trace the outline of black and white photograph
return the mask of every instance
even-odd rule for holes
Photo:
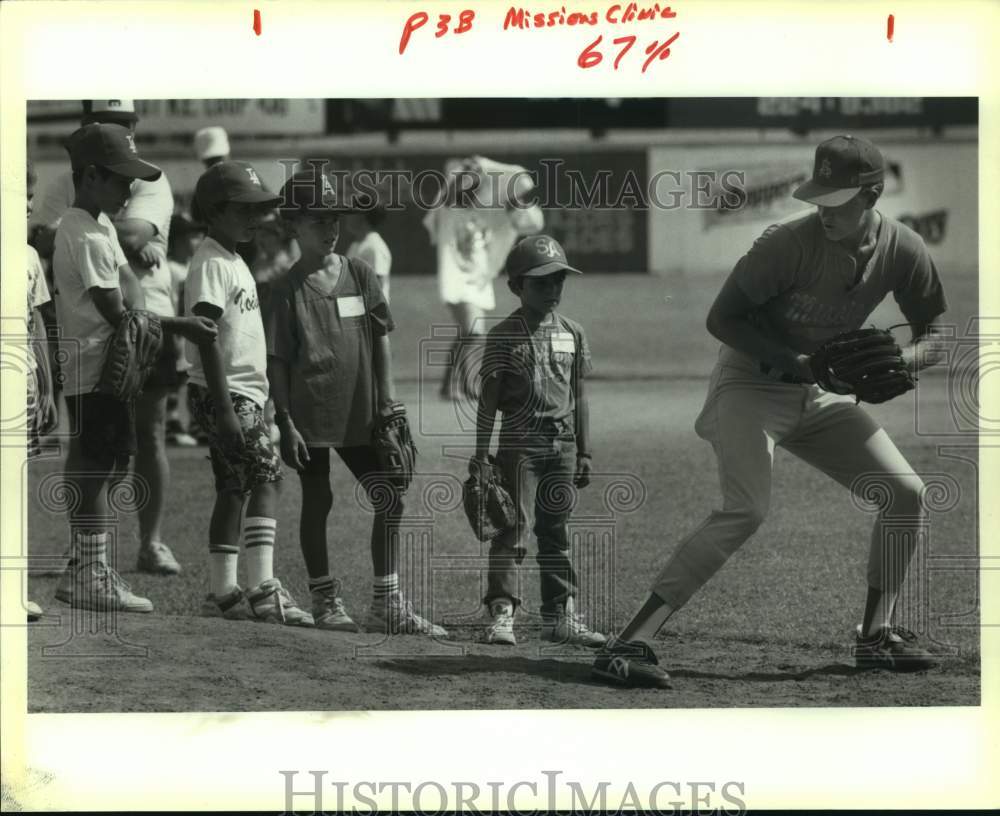
[[[873,809],[996,805],[997,556],[994,525],[997,308],[996,183],[995,12],[972,0],[933,9],[918,4],[582,3],[525,6],[500,2],[12,2],[0,8],[2,486],[2,810],[511,811],[746,812],[760,807]]]
[[[973,98],[763,98],[609,99],[97,99],[28,103],[29,301],[37,379],[29,395],[28,546],[39,569],[28,577],[28,710],[49,712],[978,705],[977,477],[977,100]],[[142,657],[127,687],[109,681]],[[94,653],[85,664],[60,658]]]

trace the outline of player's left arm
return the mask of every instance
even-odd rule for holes
[[[579,347],[574,359],[573,382],[575,405],[574,413],[577,453],[576,472],[574,482],[579,488],[589,485],[592,466],[592,452],[590,444],[590,418],[589,401],[584,379],[592,372],[592,363],[589,345],[585,335],[581,329],[578,340]]]
[[[911,341],[903,350],[903,357],[912,374],[947,360],[947,350],[939,322],[941,317],[947,311],[947,303],[940,277],[928,250],[919,237],[913,236],[912,245],[906,240],[909,236],[903,234],[904,248],[900,253],[911,261],[906,262],[907,272],[899,280],[893,292],[897,304],[911,327]]]
[[[902,349],[902,355],[908,369],[914,374],[922,370],[939,364],[947,359],[946,341],[942,334],[938,319],[934,318],[930,322],[924,323],[915,322],[911,324],[912,337],[910,343]]]
[[[377,402],[380,409],[396,401],[392,370],[392,359],[391,346],[388,334],[374,336],[373,351],[373,361],[377,391]]]

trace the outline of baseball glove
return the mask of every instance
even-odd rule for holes
[[[502,475],[494,459],[490,456],[489,478],[484,480],[471,476],[463,483],[463,505],[465,513],[474,533],[480,541],[489,541],[501,532],[514,527],[516,520],[516,509],[510,495],[503,485]]]
[[[380,472],[389,478],[392,484],[404,493],[412,481],[415,467],[417,452],[408,422],[405,407],[402,403],[394,402],[381,411],[376,418],[372,435],[372,442]]]
[[[810,366],[817,384],[825,390],[839,394],[854,394],[858,402],[883,403],[915,388],[915,381],[907,367],[900,348],[889,331],[873,328],[868,328],[843,333],[827,341],[810,356]]]
[[[140,394],[147,378],[159,355],[163,340],[163,330],[159,317],[151,312],[143,310],[130,310],[123,315],[107,344],[101,375],[95,390],[123,402],[128,402]]]

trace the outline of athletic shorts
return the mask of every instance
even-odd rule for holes
[[[261,484],[281,481],[282,477],[280,460],[271,442],[269,428],[264,420],[262,407],[247,397],[231,392],[230,397],[243,434],[243,445],[237,449],[223,447],[219,437],[214,403],[207,388],[191,383],[188,389],[190,408],[200,428],[208,437],[216,492],[234,492],[245,494]]]
[[[71,437],[86,457],[110,468],[125,467],[136,450],[134,403],[120,401],[106,394],[94,393],[65,396]]]

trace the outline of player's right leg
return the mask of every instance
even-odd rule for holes
[[[299,530],[301,549],[307,572],[315,628],[333,631],[357,632],[360,628],[347,612],[341,594],[341,582],[331,575],[326,529],[328,516],[332,508],[333,496],[330,484],[330,448],[308,448],[309,459],[304,469],[298,472],[302,496]]]
[[[109,562],[108,548],[112,546],[113,520],[108,501],[108,490],[113,479],[125,472],[135,444],[130,405],[100,394],[86,394],[67,397],[67,405],[71,428],[69,450],[65,466],[65,479],[76,502],[70,509],[71,557],[56,589],[56,599],[77,608],[147,613],[154,609],[149,599],[135,595]]]
[[[757,529],[767,514],[770,500],[774,444],[794,427],[801,413],[802,387],[769,381],[751,372],[717,365],[712,377],[706,402],[695,426],[699,435],[714,445],[723,495],[723,508],[715,511],[681,541],[657,577],[647,598],[617,637],[612,638],[594,662],[594,677],[621,686],[667,686],[669,679],[665,671],[659,667],[649,644],[670,616],[683,606],[725,563]]]
[[[155,381],[155,371],[135,404],[137,447],[135,462],[135,477],[144,481],[148,490],[147,502],[138,510],[140,529],[140,544],[136,568],[142,572],[167,575],[175,575],[181,571],[181,567],[162,538],[162,524],[169,483],[169,465],[166,452],[165,432],[166,416],[167,388]]]

